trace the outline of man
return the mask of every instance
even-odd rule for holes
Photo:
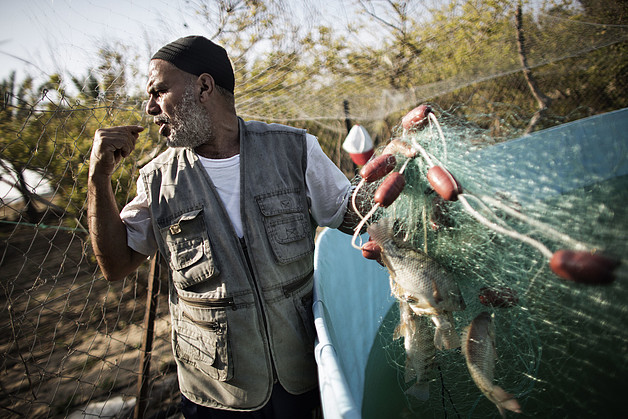
[[[347,210],[351,190],[349,181],[324,154],[314,137],[296,128],[239,119],[234,108],[234,74],[225,49],[200,36],[180,38],[160,49],[150,60],[146,112],[153,116],[170,148],[139,171],[138,196],[119,213],[111,186],[111,176],[117,163],[132,152],[142,126],[128,126],[99,129],[95,134],[89,174],[89,222],[94,251],[104,276],[111,281],[123,279],[158,249],[169,264],[173,351],[177,365],[183,412],[188,417],[304,417],[317,403],[317,379],[313,348],[314,332],[312,314],[313,236],[315,224],[352,232],[352,213]]]

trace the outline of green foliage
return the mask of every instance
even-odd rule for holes
[[[415,0],[381,2],[368,0],[356,2],[362,13],[348,28],[299,22],[289,4],[280,0],[193,1],[197,18],[207,26],[207,36],[227,47],[236,72],[236,107],[244,119],[258,119],[304,127],[317,136],[325,152],[351,177],[354,168],[340,146],[346,134],[343,102],[348,101],[350,122],[365,125],[378,146],[391,139],[402,116],[419,103],[429,102],[489,131],[497,142],[521,133],[539,107],[523,75],[513,15],[518,2],[489,0],[439,1],[428,7]],[[20,177],[27,169],[35,171],[55,187],[51,201],[76,218],[84,222],[87,166],[93,136],[98,127],[137,123],[150,127],[141,134],[134,158],[123,160],[113,183],[119,206],[134,196],[136,171],[161,144],[156,131],[142,111],[144,72],[145,64],[126,45],[102,45],[95,67],[82,76],[70,76],[67,81],[57,74],[36,87],[31,77],[18,82],[14,74],[0,84],[0,148],[2,167]],[[628,106],[628,63],[626,42],[606,41],[620,38],[628,15],[626,2],[607,0],[580,0],[577,4],[567,0],[546,2],[540,10],[523,3],[523,27],[527,60],[541,92],[552,100],[537,129]],[[24,185],[19,185],[27,204],[38,198]]]
[[[381,28],[394,28],[383,49],[369,55],[390,57],[396,68],[403,68],[402,77],[397,76],[395,71],[389,71],[389,88],[415,89],[440,106],[493,131],[497,139],[518,135],[538,109],[536,101],[521,74],[522,69],[516,43],[516,31],[513,19],[516,2],[478,0],[450,1],[431,10],[431,18],[413,26],[410,33],[400,30],[406,20],[400,15],[394,23],[386,21]],[[626,6],[614,1],[583,1],[581,8],[568,2],[549,2],[540,10],[524,7],[523,27],[528,61],[532,67],[541,91],[553,100],[550,108],[538,128],[544,128],[593,114],[625,107],[628,94],[626,87],[626,43],[617,43],[604,48],[604,38],[612,28],[605,25],[587,27],[585,34],[577,23],[599,21],[620,24],[626,20]],[[392,11],[404,10],[397,5],[410,2],[388,2]],[[411,60],[404,59],[403,49],[414,51]],[[616,16],[612,21],[604,10],[615,10]],[[398,121],[402,113],[391,115],[390,121]],[[407,39],[413,39],[415,44],[410,50]],[[408,104],[404,112],[412,108],[415,104]],[[589,46],[592,52],[581,54]],[[373,18],[374,25],[382,20]],[[439,87],[430,91],[432,85]]]
[[[14,94],[11,79],[2,83],[2,96],[5,101],[0,112],[0,150],[5,171],[11,171],[19,180],[27,169],[38,173],[42,183],[48,182],[54,189],[53,196],[44,198],[36,196],[32,190],[33,185],[18,185],[27,207],[29,221],[38,222],[40,217],[33,211],[35,201],[43,201],[85,225],[87,176],[93,135],[98,128],[105,126],[143,123],[143,116],[138,110],[139,100],[127,97],[122,90],[118,90],[118,96],[107,100],[107,96],[97,95],[94,80],[90,75],[85,80],[87,89],[78,93],[75,97],[67,96],[61,78],[56,75],[42,85],[35,88],[30,78],[25,79]],[[134,192],[134,180],[138,162],[126,159],[118,169],[113,180],[119,205],[123,205]],[[138,141],[138,149],[155,148],[156,133],[150,131]],[[80,83],[77,78],[73,80],[74,84]]]

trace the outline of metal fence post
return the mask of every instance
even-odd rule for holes
[[[137,391],[137,400],[134,412],[134,419],[144,419],[146,407],[148,400],[148,392],[150,380],[150,369],[151,355],[154,332],[154,323],[156,315],[157,300],[159,288],[160,264],[160,257],[158,251],[151,260],[150,270],[148,280],[147,298],[145,311],[144,324],[144,331],[140,353],[140,368],[138,376]]]

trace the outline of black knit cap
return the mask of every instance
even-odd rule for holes
[[[153,55],[152,59],[161,59],[171,63],[181,70],[199,76],[204,73],[210,74],[213,78],[216,84],[232,93],[234,92],[234,75],[232,66],[226,51],[224,48],[201,36],[188,36],[176,40],[164,46]]]

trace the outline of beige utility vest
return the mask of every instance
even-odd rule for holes
[[[238,238],[211,179],[194,152],[188,149],[169,149],[140,170],[148,195],[155,234],[160,251],[170,266],[170,309],[172,321],[172,342],[182,394],[195,403],[221,409],[252,410],[260,408],[268,401],[275,378],[291,393],[300,394],[316,387],[316,368],[313,352],[314,330],[312,312],[314,230],[306,196],[305,174],[307,163],[305,131],[280,125],[253,121],[245,122],[239,119],[240,137],[241,213],[244,232],[243,240]]]

